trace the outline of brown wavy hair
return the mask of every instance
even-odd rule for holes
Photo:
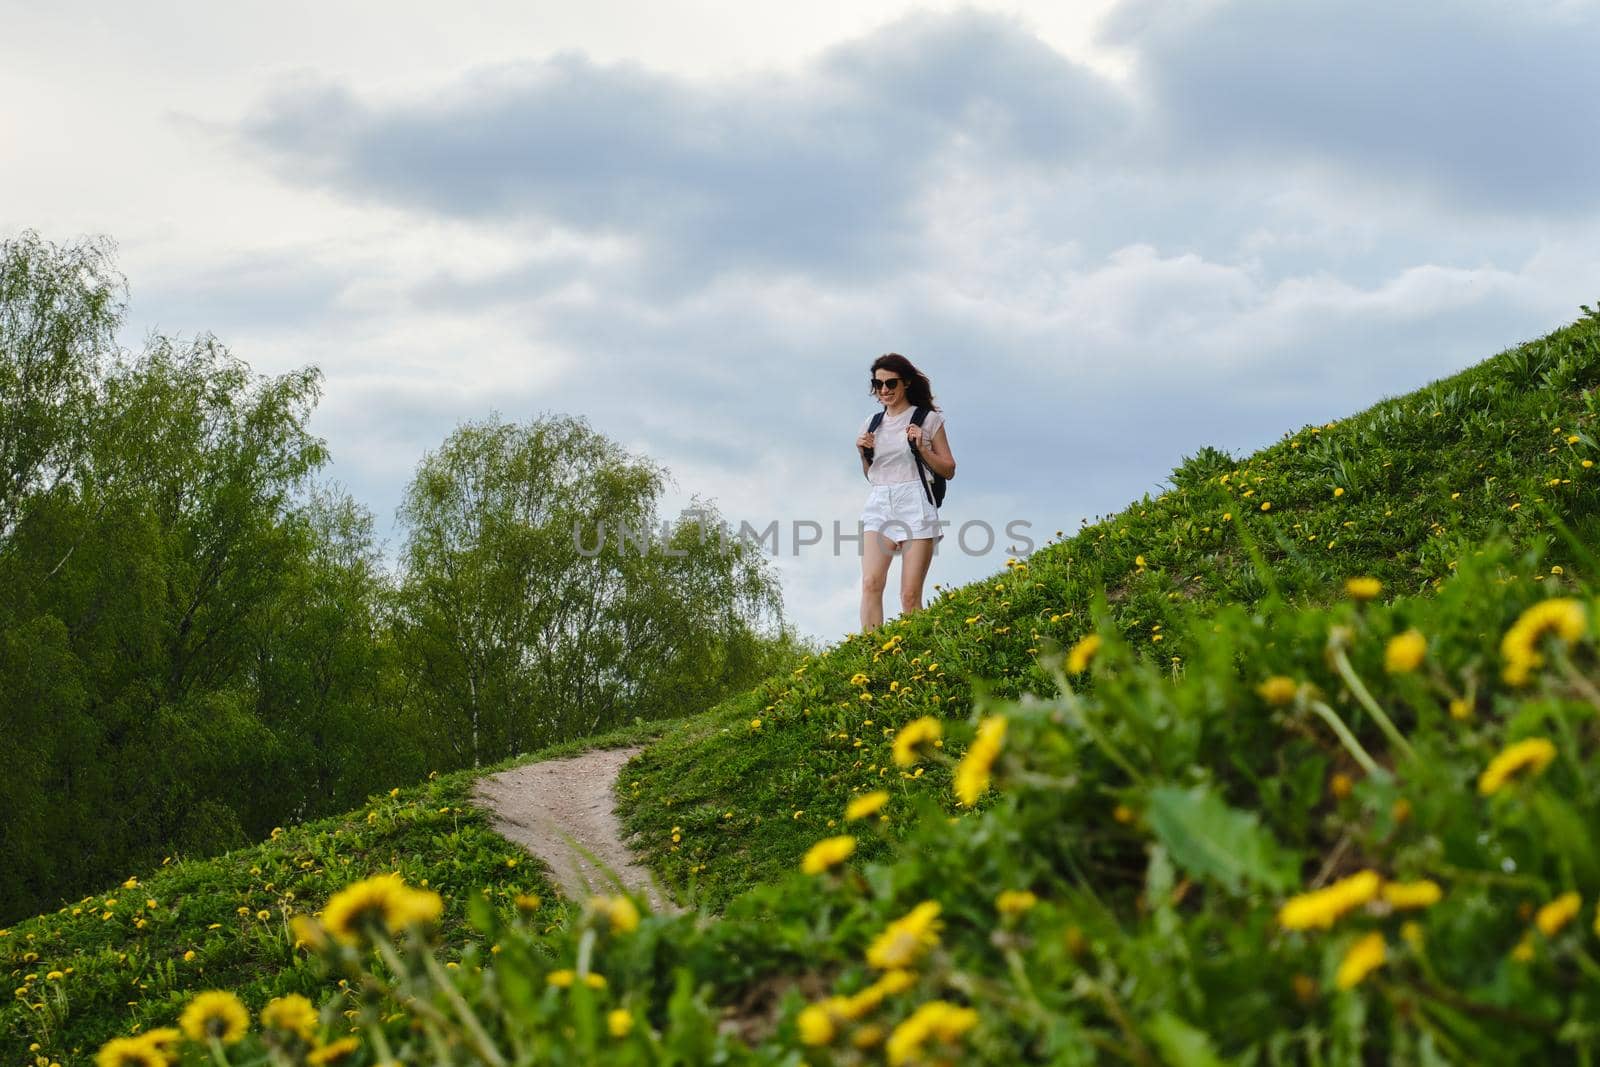
[[[935,401],[928,377],[920,371],[903,355],[896,353],[887,353],[879,357],[872,363],[869,376],[874,377],[878,369],[890,370],[899,376],[905,384],[906,398],[911,405],[927,408],[936,411],[940,410]]]

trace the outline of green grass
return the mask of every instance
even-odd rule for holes
[[[492,1048],[512,1062],[628,1065],[882,1063],[884,1042],[917,1046],[913,1062],[1101,1064],[1593,1063],[1600,987],[1600,854],[1591,831],[1600,819],[1600,665],[1596,641],[1595,559],[1577,542],[1580,563],[1552,576],[1547,559],[1497,540],[1467,553],[1434,595],[1299,608],[1276,598],[1224,607],[1192,630],[1189,665],[1178,679],[1103,623],[1103,645],[1084,675],[1045,698],[977,700],[978,716],[1007,725],[978,805],[952,816],[929,789],[893,797],[889,822],[848,825],[862,843],[889,831],[902,843],[880,862],[855,856],[815,876],[792,871],[733,898],[725,911],[656,915],[624,930],[573,909],[545,928],[491,907],[467,907],[468,918],[494,951],[442,946],[458,970],[429,972],[417,947],[382,965],[346,952],[347,977],[371,999],[324,984],[320,1041],[352,1031],[346,1017],[367,1004],[352,1063],[494,1063]],[[1501,637],[1526,608],[1553,594],[1581,626],[1537,643],[1543,663],[1522,686],[1503,680]],[[1391,903],[1375,890],[1328,914],[1328,928],[1295,929],[1280,909],[1298,894],[1359,874],[1376,884],[1434,887],[1432,904]],[[937,909],[937,923],[902,956],[903,980],[886,996],[859,998],[884,972],[871,949],[895,922],[923,907]],[[1551,758],[1485,793],[1483,771],[1518,741],[1543,745]],[[937,1001],[967,1012],[961,1033],[920,1034],[908,1020]],[[1426,640],[1422,657],[1396,663],[1387,652],[1396,636],[1415,630]],[[268,1042],[253,1035],[227,1057],[234,1064],[259,1062]],[[998,905],[1004,891],[1032,893],[1032,905],[1007,915]],[[1284,699],[1270,700],[1257,688],[1273,674],[1290,679]],[[971,723],[950,724],[955,749],[974,734]],[[575,969],[605,978],[593,991],[570,977]],[[1375,966],[1348,972],[1358,944]],[[615,1012],[625,1012],[626,1033],[609,1030]]]
[[[647,918],[635,933],[606,932],[575,909],[549,905],[531,923],[514,916],[508,897],[549,885],[464,804],[471,774],[441,778],[347,816],[292,829],[256,849],[161,870],[115,896],[111,920],[67,911],[16,925],[0,940],[0,959],[29,990],[0,1019],[22,1062],[29,1029],[64,1063],[110,1034],[170,1021],[189,992],[234,987],[254,1009],[270,994],[299,989],[324,1002],[324,1037],[339,1033],[355,1000],[291,947],[282,917],[367,874],[397,869],[447,896],[442,953],[490,1041],[533,1062],[822,1063],[887,1035],[931,999],[972,1007],[978,1023],[938,1053],[967,1063],[1591,1062],[1600,992],[1600,855],[1590,829],[1600,821],[1600,669],[1593,638],[1597,487],[1594,385],[1600,381],[1600,318],[1593,317],[1355,418],[1299,432],[1243,461],[1203,452],[1173,473],[1173,487],[870,635],[858,636],[708,713],[673,725],[625,770],[617,790],[653,864],[702,909]],[[862,956],[888,924],[925,900],[939,904],[942,926],[911,966],[911,987],[835,1027],[824,1049],[801,1046],[801,1007],[860,991],[878,975]],[[1393,882],[1434,881],[1444,898],[1430,909],[1356,906],[1324,932],[1283,928],[1278,910],[1291,896],[1364,869]],[[446,990],[418,978],[419,1004],[385,999],[366,1021],[408,1063],[463,1047]],[[1548,640],[1530,686],[1504,682],[1501,635],[1528,605],[1555,593],[1576,598],[1589,619],[1579,639]],[[983,717],[1007,720],[991,783],[975,810],[950,799],[951,770]],[[1479,795],[1479,774],[1513,741],[1547,741],[1555,759],[1493,796]],[[943,721],[949,749],[908,769],[889,758],[894,731],[921,714]],[[799,857],[819,838],[850,832],[859,852],[821,877],[797,873]],[[1362,937],[1384,945],[1384,964],[1341,989],[1340,966]],[[876,787],[891,792],[886,820],[843,824],[847,799]],[[1393,603],[1361,606],[1342,599],[1343,580],[1356,573],[1380,576]],[[545,976],[585,961],[609,980],[603,990],[562,992]],[[1064,677],[1059,653],[1093,630],[1105,643],[1083,675]],[[1393,665],[1385,654],[1392,637],[1414,628],[1427,643],[1420,666]],[[1010,918],[996,913],[998,892],[1030,890],[1038,905]],[[1272,705],[1256,689],[1271,674],[1292,679],[1293,699]],[[624,1008],[639,1024],[625,1037],[607,1038],[607,1013]],[[1571,893],[1580,911],[1559,924],[1544,909]],[[646,737],[657,725],[543,754]]]
[[[275,994],[316,991],[323,979],[304,953],[295,951],[287,922],[291,913],[316,911],[338,888],[373,874],[398,871],[412,884],[427,884],[447,897],[446,938],[456,952],[472,937],[463,920],[468,891],[484,888],[503,909],[521,892],[544,898],[549,922],[557,922],[563,910],[541,864],[491,830],[485,816],[468,802],[476,776],[534,760],[557,758],[597,747],[621,747],[655,736],[659,724],[633,725],[597,738],[572,741],[480,771],[460,771],[374,798],[360,811],[290,827],[254,847],[194,861],[175,856],[156,871],[138,873],[135,885],[116,886],[5,930],[0,939],[0,964],[12,979],[13,996],[0,1011],[0,1059],[19,1064],[35,1042],[43,1055],[69,1063],[112,1036],[171,1023],[192,993],[209,988],[234,989],[254,1010]]]
[[[1053,690],[1045,662],[1088,631],[1093,598],[1107,596],[1106,624],[1145,659],[1176,675],[1192,653],[1192,619],[1275,594],[1294,602],[1326,601],[1352,574],[1379,576],[1390,595],[1431,591],[1467,550],[1499,530],[1519,544],[1544,546],[1561,563],[1566,549],[1552,543],[1551,516],[1565,518],[1587,539],[1595,532],[1600,492],[1596,431],[1600,400],[1584,391],[1600,380],[1600,318],[1590,317],[1437,383],[1338,422],[1304,428],[1246,459],[1203,449],[1173,472],[1170,489],[1043,548],[990,579],[940,593],[925,611],[839,644],[794,673],[674,726],[625,768],[619,787],[622,816],[656,871],[690,898],[716,903],[792,869],[807,845],[830,830],[851,795],[872,788],[911,792],[946,781],[939,773],[924,781],[893,766],[889,753],[895,729],[921,714],[964,720],[982,692],[1010,698]]]

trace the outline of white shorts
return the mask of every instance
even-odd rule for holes
[[[944,535],[937,526],[938,511],[925,495],[922,483],[913,481],[893,484],[875,484],[871,489],[860,519],[865,532],[878,531],[891,540],[898,549],[906,539],[927,539],[942,540]]]

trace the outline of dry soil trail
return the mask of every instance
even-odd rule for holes
[[[564,894],[579,901],[589,893],[615,891],[612,876],[649,899],[653,907],[660,908],[665,904],[647,869],[637,862],[623,841],[611,790],[625,762],[641,749],[635,747],[591,751],[578,756],[529,764],[479,779],[472,792],[477,803],[489,812],[492,827],[505,838],[524,846],[547,863]]]

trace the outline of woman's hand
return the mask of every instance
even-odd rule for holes
[[[858,436],[857,443],[858,448],[872,449],[875,448],[875,434],[870,432],[865,432]]]
[[[923,427],[913,423],[907,425],[907,437],[911,447],[919,449],[926,446],[928,441],[923,434]]]

